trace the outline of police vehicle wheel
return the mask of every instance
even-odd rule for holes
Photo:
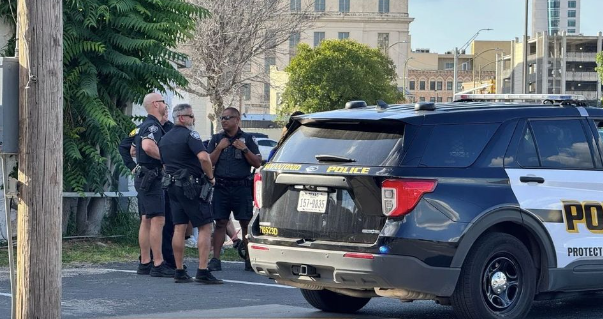
[[[357,311],[363,307],[369,302],[371,298],[362,298],[349,296],[340,294],[327,290],[312,290],[300,289],[303,296],[309,304],[316,308],[327,312],[346,313],[352,313]]]
[[[536,287],[536,270],[530,253],[523,243],[515,237],[504,233],[492,233],[486,235],[478,240],[465,260],[456,288],[451,300],[455,313],[459,318],[470,319],[488,319],[511,318],[517,319],[524,318],[530,310],[534,298]]]

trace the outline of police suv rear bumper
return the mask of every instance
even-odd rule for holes
[[[251,264],[255,272],[281,282],[290,282],[324,288],[371,289],[377,288],[390,289],[402,289],[445,297],[451,296],[453,292],[460,273],[460,268],[432,267],[413,257],[376,254],[372,254],[372,259],[344,257],[345,251],[322,250],[249,243],[249,251]],[[300,268],[306,271],[309,275],[299,275]]]

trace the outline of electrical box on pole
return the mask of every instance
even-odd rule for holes
[[[19,67],[18,58],[14,57],[0,57],[0,154],[18,154],[19,132],[19,90]]]

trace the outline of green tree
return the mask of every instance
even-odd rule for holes
[[[325,40],[315,50],[306,44],[299,44],[298,49],[298,54],[292,59],[290,64],[285,70],[289,75],[289,80],[284,91],[281,112],[288,113],[295,109],[308,113],[344,108],[346,102],[352,100],[365,100],[369,104],[381,100],[391,103],[399,101],[402,97],[395,84],[396,76],[394,62],[380,51],[351,40]]]
[[[185,0],[64,0],[63,18],[64,22],[63,74],[64,78],[64,191],[89,192],[102,192],[106,190],[116,190],[117,177],[128,173],[117,151],[118,143],[134,126],[130,118],[123,113],[124,109],[132,103],[140,103],[146,93],[156,90],[164,92],[189,83],[174,67],[172,61],[184,60],[186,56],[175,51],[176,46],[192,36],[198,18],[207,16],[206,10]],[[81,234],[98,232],[100,228],[99,214],[104,210],[100,200],[80,198],[77,204],[77,232]],[[17,0],[11,0],[0,3],[0,16],[10,11],[9,5],[14,4]]]
[[[596,59],[597,65],[596,70],[598,73],[601,82],[603,82],[603,52],[599,52],[601,53],[598,53]],[[603,104],[603,97],[601,97],[600,103]]]

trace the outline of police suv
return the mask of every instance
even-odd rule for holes
[[[332,312],[353,312],[359,310],[373,297],[390,297],[404,301],[429,300],[452,305],[458,318],[524,318],[529,311],[533,300],[554,298],[568,292],[603,290],[603,109],[570,105],[532,105],[519,103],[464,103],[366,106],[365,102],[353,102],[342,110],[299,116],[276,155],[254,179],[256,213],[250,225],[249,250],[252,266],[257,273],[274,279],[279,283],[300,288],[305,299],[315,308]]]

